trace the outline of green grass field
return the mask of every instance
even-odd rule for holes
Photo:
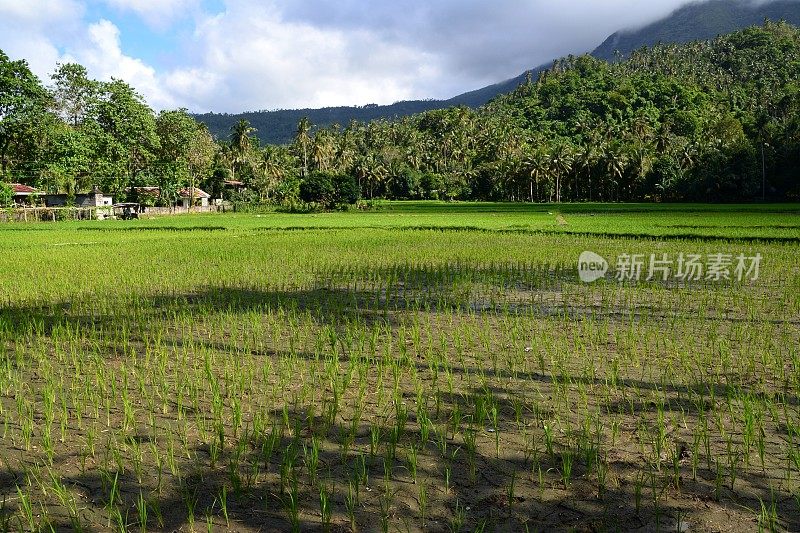
[[[176,216],[130,221],[66,222],[0,225],[0,481],[2,530],[462,531],[587,530],[739,531],[800,530],[800,205],[524,205],[406,202],[382,204],[376,211],[298,215],[274,213]],[[621,257],[636,255],[676,260],[681,255],[762,257],[757,279],[737,279],[730,263],[730,280],[662,278],[617,281],[612,273]],[[593,284],[579,281],[578,256],[587,250],[607,258],[611,272]]]

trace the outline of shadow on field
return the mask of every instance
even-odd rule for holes
[[[424,231],[442,233],[462,232],[471,234],[482,233],[508,235],[563,235],[611,239],[621,239],[657,241],[688,241],[755,244],[793,244],[800,243],[800,237],[784,236],[712,235],[705,233],[682,231],[678,233],[615,232],[589,230],[551,229],[520,226],[516,227],[494,228],[460,225],[445,226],[429,225],[411,225],[391,228],[392,232],[413,231]],[[358,226],[291,226],[258,228],[258,231],[274,233],[312,231],[360,231],[365,229],[386,230],[387,226],[373,225],[360,225]],[[785,227],[747,226],[746,229],[791,229],[795,226]],[[688,229],[701,229],[701,227],[681,226],[667,226],[667,228]]]
[[[165,473],[159,491],[152,471],[140,482],[131,470],[101,469],[63,478],[63,483],[81,495],[82,523],[125,524],[126,528],[139,529],[140,493],[147,503],[147,530],[174,531],[188,528],[214,530],[289,531],[294,523],[300,531],[378,531],[385,527],[391,531],[666,531],[724,529],[726,520],[750,507],[754,526],[760,503],[772,501],[768,489],[752,489],[753,485],[766,486],[763,478],[741,480],[752,483],[745,496],[726,487],[716,490],[713,473],[702,468],[693,481],[687,464],[680,465],[680,489],[671,488],[679,497],[665,496],[663,487],[673,473],[643,468],[644,458],[622,457],[610,450],[603,460],[615,476],[600,490],[597,470],[585,457],[556,443],[551,454],[542,450],[535,462],[519,453],[507,452],[502,446],[496,452],[493,434],[480,427],[445,436],[445,452],[437,434],[425,442],[413,415],[394,445],[385,438],[370,452],[370,427],[360,426],[344,453],[341,437],[351,431],[348,419],[326,426],[318,421],[311,430],[304,412],[289,410],[289,420],[307,421],[300,426],[276,429],[277,437],[257,433],[225,445],[212,466],[208,445],[194,448],[192,461],[182,463],[175,475]],[[777,502],[782,527],[795,532],[800,526],[796,505],[791,499]],[[323,527],[319,491],[327,492],[331,511],[330,526]],[[498,427],[501,435],[514,430],[516,422],[505,406]],[[70,517],[56,512],[50,516],[56,530],[74,530]],[[309,463],[313,436],[320,445],[315,479],[311,479]],[[420,459],[415,481],[411,475],[407,452],[413,443]],[[692,510],[698,505],[707,509],[714,522],[693,523]],[[4,494],[24,477],[0,476]],[[569,483],[562,481],[566,455],[574,460]],[[420,490],[423,486],[428,490],[424,523],[420,508]],[[468,452],[465,434],[472,432],[478,441],[474,452]],[[352,508],[353,529],[348,514],[348,494],[359,494]],[[387,436],[394,428],[388,421],[379,428]],[[117,487],[113,501],[110,497],[112,482]],[[275,411],[272,418],[279,421],[283,413]],[[221,510],[224,500],[228,522]],[[448,471],[448,486],[443,482]]]
[[[80,294],[67,301],[0,306],[0,330],[20,334],[50,335],[55,328],[116,328],[120,321],[144,322],[222,312],[243,313],[282,309],[309,313],[321,323],[335,324],[344,320],[360,319],[390,323],[394,311],[502,313],[574,317],[606,317],[622,321],[644,317],[655,318],[680,317],[711,322],[744,322],[751,319],[731,315],[724,310],[696,317],[692,310],[668,308],[653,310],[649,305],[639,306],[635,299],[623,300],[619,306],[599,301],[579,304],[565,300],[582,288],[576,267],[523,264],[489,264],[477,266],[463,263],[425,265],[403,264],[381,267],[330,269],[315,272],[315,280],[307,286],[247,287],[220,285],[187,292],[183,290],[152,294],[104,295]],[[735,284],[704,281],[683,283],[654,281],[633,285],[608,279],[593,286],[600,287],[605,283],[612,288],[665,288],[685,291],[730,290]],[[800,319],[759,319],[773,324],[800,323]]]
[[[79,231],[102,232],[155,232],[159,231],[172,232],[201,232],[226,231],[229,229],[224,226],[200,226],[196,225],[190,226],[159,225],[157,226],[117,226],[103,227],[99,226],[83,227],[75,228]]]
[[[302,531],[323,530],[319,490],[330,491],[331,531],[349,531],[348,492],[358,487],[359,500],[351,508],[358,530],[492,531],[613,530],[668,531],[724,529],[726,521],[748,508],[754,521],[762,502],[772,502],[770,474],[743,469],[734,492],[719,482],[721,467],[702,460],[694,477],[686,450],[679,450],[677,465],[651,464],[634,442],[624,442],[600,455],[591,446],[591,435],[557,435],[548,447],[540,420],[558,418],[559,412],[545,412],[533,398],[521,406],[511,401],[524,383],[541,384],[545,393],[557,387],[589,388],[603,385],[608,378],[591,378],[571,373],[506,372],[485,368],[497,410],[497,427],[476,419],[476,405],[488,390],[460,389],[460,393],[438,393],[433,433],[425,434],[412,406],[417,399],[407,389],[397,401],[409,406],[407,424],[393,426],[395,412],[381,413],[370,426],[351,420],[352,413],[339,413],[331,423],[284,398],[286,408],[268,413],[272,426],[240,435],[211,435],[206,442],[191,446],[191,456],[176,459],[174,469],[149,465],[143,473],[129,467],[133,450],[146,450],[160,439],[157,427],[150,434],[135,432],[125,437],[126,458],[98,457],[94,468],[65,474],[61,481],[80,495],[80,522],[125,529],[138,527],[142,498],[148,509],[147,529],[226,529],[225,512],[234,530],[285,531],[292,528],[292,507],[296,508],[295,526]],[[541,316],[601,316],[628,325],[638,319],[635,310],[579,309],[530,296],[554,294],[577,282],[575,270],[526,269],[524,265],[470,268],[400,266],[392,268],[320,272],[313,287],[269,289],[217,286],[193,293],[135,295],[119,300],[98,298],[0,309],[0,342],[43,336],[56,340],[80,337],[90,330],[92,342],[105,342],[108,358],[126,355],[118,352],[123,337],[126,343],[143,343],[155,326],[222,313],[234,315],[280,311],[306,314],[318,323],[338,327],[348,323],[397,327],[403,311],[475,313],[493,316],[518,312]],[[660,411],[694,418],[700,406],[711,411],[708,397],[726,398],[732,391],[722,375],[718,381],[683,386],[621,376],[618,388],[635,393],[635,398],[610,398],[605,405],[607,414],[635,413],[645,425]],[[164,343],[179,350],[194,346],[235,355],[235,340],[200,338],[183,339],[172,329]],[[775,503],[782,528],[800,531],[800,512],[794,499],[786,498]],[[13,471],[4,459],[0,477],[1,494],[11,500],[29,473]],[[75,528],[63,504],[55,500],[51,523],[57,531]],[[451,370],[461,385],[476,371],[453,361]],[[647,400],[641,391],[667,393],[671,399],[663,406]],[[692,511],[701,506],[716,523],[691,523]],[[522,430],[537,439],[535,458],[527,455]],[[410,360],[403,372],[430,370],[426,362]],[[282,351],[264,350],[251,353],[266,358],[288,355]],[[419,457],[415,480],[409,456],[413,444]],[[56,458],[56,464],[78,464],[77,454]],[[204,417],[202,405],[184,410],[188,416]],[[781,402],[797,407],[797,395],[786,393]],[[312,360],[319,356],[301,351],[291,356]],[[308,475],[311,461],[318,463],[316,480]],[[12,516],[0,507],[0,525]],[[310,459],[315,439],[319,447],[317,459]],[[613,476],[601,483],[603,467]],[[735,316],[716,319],[734,323]],[[12,523],[4,529],[28,527]],[[421,508],[428,502],[423,524]],[[523,293],[519,301],[507,297]],[[428,487],[427,499],[419,487]],[[587,445],[574,445],[583,437]]]

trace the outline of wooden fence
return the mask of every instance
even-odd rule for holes
[[[21,207],[21,208],[0,209],[0,222],[35,222],[40,221],[44,222],[68,220],[91,220],[98,219],[98,213],[101,218],[108,215],[111,211],[109,207],[94,207],[88,208],[66,207]]]
[[[123,212],[119,207],[113,209],[109,206],[83,208],[79,207],[20,207],[4,209],[0,209],[0,222],[43,222],[73,220],[94,220],[107,218],[115,214],[118,218]],[[146,207],[141,216],[154,216],[175,215],[191,213],[205,213],[230,212],[234,211],[232,204],[225,203],[221,205],[195,206],[190,209],[182,207]]]

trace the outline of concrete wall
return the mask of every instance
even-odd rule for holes
[[[84,208],[93,207],[112,206],[114,197],[100,193],[90,193],[88,194],[77,194],[74,198],[74,206]],[[42,196],[44,202],[47,207],[63,207],[67,205],[68,197],[66,194],[48,194]]]
[[[225,206],[207,205],[205,206],[198,206],[192,207],[191,211],[189,211],[188,207],[179,206],[173,207],[147,207],[143,214],[144,216],[151,215],[168,215],[177,214],[198,213],[226,212]],[[227,211],[232,211],[232,207],[228,207]]]

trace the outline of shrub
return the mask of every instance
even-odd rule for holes
[[[329,173],[317,172],[313,172],[306,177],[300,184],[300,199],[308,203],[317,202],[326,206],[333,205],[335,198],[335,190]]]
[[[360,193],[358,185],[354,177],[346,174],[336,174],[325,172],[312,172],[300,183],[300,199],[307,203],[317,203],[329,209],[339,205],[349,205],[354,204],[360,199]]]
[[[360,199],[360,189],[356,180],[353,176],[345,174],[337,174],[339,175],[334,175],[332,180],[335,192],[335,197],[336,203],[349,205],[354,204]]]
[[[293,199],[282,202],[276,209],[277,212],[299,214],[318,212],[322,210],[320,204],[313,202],[305,202]]]
[[[440,174],[432,173],[423,173],[420,179],[420,186],[423,199],[438,200],[443,195],[445,187],[444,179]]]
[[[403,168],[392,177],[390,184],[390,193],[392,198],[397,199],[415,199],[419,198],[420,192],[419,193],[421,179],[420,178],[420,173],[408,168]]]
[[[9,185],[5,183],[0,183],[0,207],[11,207],[13,204],[13,197],[14,195],[13,188]]]

